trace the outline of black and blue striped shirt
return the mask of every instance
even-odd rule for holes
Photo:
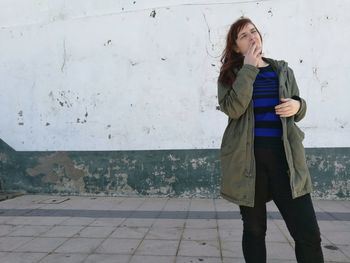
[[[269,146],[280,145],[282,141],[281,142],[282,132],[282,126],[280,118],[275,112],[275,106],[279,104],[279,80],[277,74],[273,69],[270,64],[269,66],[259,68],[259,72],[253,84],[253,99],[255,123],[255,145]]]

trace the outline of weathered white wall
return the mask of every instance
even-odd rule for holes
[[[348,14],[350,2],[343,0],[320,0],[220,1],[220,5],[213,0],[104,1],[96,0],[1,0],[0,5],[0,114],[1,118],[0,137],[17,150],[113,150],[218,148],[228,118],[217,110],[216,82],[220,65],[219,57],[223,48],[227,31],[231,23],[242,15],[252,18],[263,34],[266,56],[286,60],[295,71],[301,94],[308,102],[308,115],[299,125],[306,132],[305,147],[350,147],[350,87],[350,57],[349,46],[350,18]]]

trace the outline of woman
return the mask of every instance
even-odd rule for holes
[[[243,223],[242,245],[244,257],[247,263],[259,262],[266,262],[266,247],[265,242],[266,228],[266,203],[272,199],[278,208],[295,243],[296,258],[299,263],[319,263],[323,262],[320,233],[310,195],[312,188],[310,176],[306,162],[303,144],[304,134],[295,123],[301,120],[306,115],[306,101],[299,97],[299,92],[293,72],[286,62],[262,57],[262,36],[249,18],[241,18],[231,25],[227,38],[227,42],[221,58],[222,65],[218,81],[218,99],[221,110],[229,117],[228,124],[224,133],[221,146],[221,163],[222,167],[221,196],[226,199],[239,205]]]

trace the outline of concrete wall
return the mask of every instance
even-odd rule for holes
[[[66,1],[2,0],[0,4],[0,26],[1,124],[0,137],[15,149],[28,151],[49,150],[144,150],[167,149],[199,149],[218,148],[227,119],[225,115],[216,110],[216,83],[219,67],[219,55],[223,48],[226,34],[231,23],[241,15],[249,16],[255,21],[263,34],[266,56],[286,60],[295,71],[302,96],[308,100],[309,108],[307,117],[300,125],[306,133],[305,147],[350,147],[350,112],[347,101],[350,96],[348,84],[350,54],[346,35],[350,30],[350,20],[348,14],[350,2],[341,0],[288,1],[221,1],[219,5],[214,0],[170,1],[100,1],[84,0]]]
[[[242,15],[252,18],[263,34],[265,56],[288,61],[295,72],[301,93],[308,103],[307,117],[299,124],[306,133],[305,143],[318,197],[349,197],[350,187],[349,164],[350,147],[349,72],[348,32],[350,32],[349,1],[339,0],[232,1],[196,0],[129,1],[57,0],[2,0],[0,4],[0,119],[0,138],[4,141],[0,158],[2,186],[8,189],[22,189],[35,192],[61,192],[118,194],[124,182],[128,182],[125,193],[186,193],[205,195],[210,192],[215,195],[219,178],[218,150],[228,117],[217,110],[216,82],[220,65],[219,60],[227,31],[232,22]],[[137,179],[131,163],[123,162],[123,158],[140,165],[137,171],[148,171]],[[142,178],[148,182],[140,188],[131,182]],[[193,173],[192,163],[203,165],[201,172]],[[110,187],[107,178],[113,178],[114,186]],[[184,190],[191,176],[190,190]],[[115,164],[122,172],[110,169]],[[165,177],[159,177],[159,168]],[[91,190],[95,181],[97,190]]]

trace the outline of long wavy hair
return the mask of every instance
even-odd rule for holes
[[[259,31],[254,24],[250,19],[245,17],[241,17],[231,25],[226,38],[226,46],[222,53],[220,61],[221,61],[222,65],[220,69],[220,72],[218,80],[221,83],[231,86],[235,79],[236,75],[236,70],[238,70],[243,66],[244,58],[242,54],[236,52],[235,49],[237,47],[236,42],[240,30],[244,28],[248,24],[252,24],[256,29],[260,36],[262,41],[262,37]]]

